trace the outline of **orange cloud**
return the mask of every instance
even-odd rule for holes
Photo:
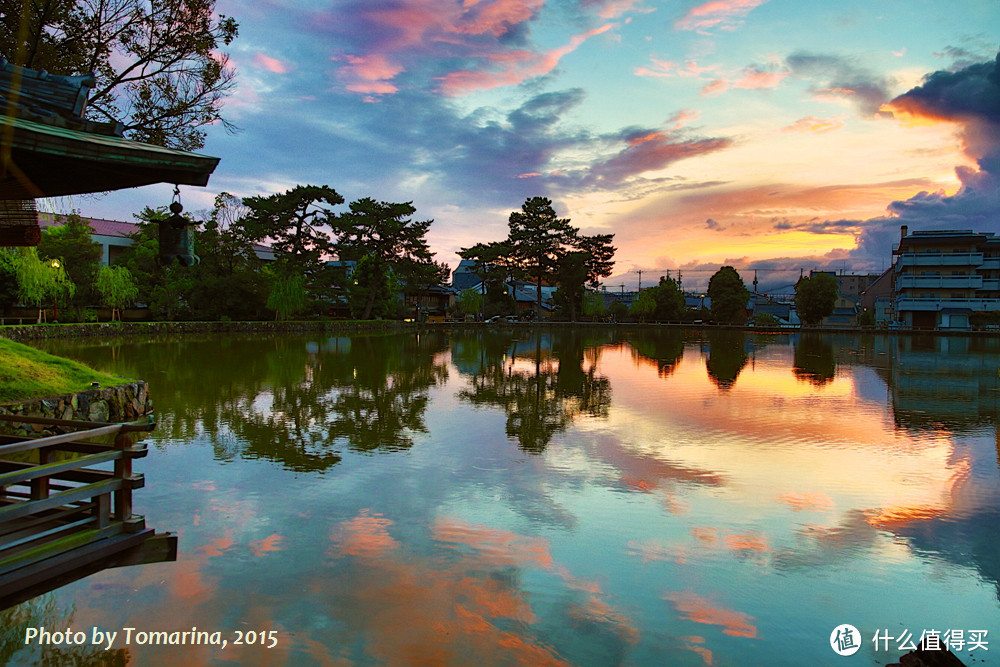
[[[453,548],[468,547],[476,550],[478,558],[483,562],[498,566],[533,564],[543,568],[551,568],[552,560],[547,541],[543,539],[524,536],[507,531],[469,524],[456,519],[438,518],[432,528],[435,541],[447,543]]]
[[[708,599],[693,592],[669,592],[663,597],[671,602],[678,613],[688,620],[698,623],[721,626],[724,634],[739,637],[753,638],[757,636],[757,629],[753,622],[753,617],[743,613],[715,606]]]
[[[359,516],[336,525],[331,532],[331,539],[334,544],[335,553],[371,558],[383,556],[396,549],[398,543],[389,534],[387,529],[393,522],[377,513],[371,513],[367,510],[363,510]]]
[[[260,540],[252,541],[248,544],[254,557],[260,557],[267,553],[280,551],[284,548],[281,545],[283,539],[281,535],[276,533]]]
[[[794,123],[781,129],[782,132],[794,132],[803,133],[807,132],[818,133],[824,133],[841,129],[846,124],[839,118],[834,118],[822,119],[812,116],[799,119]]]
[[[777,496],[778,500],[792,508],[795,512],[804,511],[822,511],[834,508],[834,502],[827,494],[820,492],[792,493],[791,492]]]

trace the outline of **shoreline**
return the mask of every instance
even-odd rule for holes
[[[221,333],[228,334],[251,333],[307,333],[312,332],[355,333],[461,329],[492,330],[530,328],[603,328],[670,330],[731,331],[762,335],[822,334],[850,334],[880,336],[991,337],[1000,337],[1000,330],[946,330],[839,327],[759,327],[740,325],[677,323],[616,323],[594,322],[512,322],[496,323],[474,322],[432,322],[416,323],[391,320],[324,320],[320,321],[287,321],[137,322],[25,325],[0,325],[0,337],[16,341],[107,336],[124,336]]]

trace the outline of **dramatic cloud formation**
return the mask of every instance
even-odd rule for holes
[[[589,38],[606,32],[612,28],[614,24],[605,25],[575,36],[564,46],[541,54],[524,50],[490,54],[486,58],[490,68],[485,71],[474,71],[468,70],[453,72],[441,77],[441,83],[438,90],[448,96],[464,95],[477,91],[512,85],[549,73],[558,65],[561,58],[575,50]]]
[[[978,164],[978,170],[962,165],[954,169],[962,187],[951,197],[941,192],[922,192],[908,199],[892,202],[887,209],[891,216],[866,220],[856,255],[870,255],[888,252],[900,226],[906,223],[912,230],[931,229],[971,229],[975,231],[994,231],[1000,215],[1000,55],[997,60],[968,66],[956,72],[938,71],[928,76],[923,84],[892,100],[884,108],[902,120],[922,119],[930,121],[954,123],[958,127],[964,152]]]
[[[816,54],[805,52],[795,52],[785,60],[792,76],[803,78],[813,83],[812,91],[819,99],[848,100],[860,108],[867,115],[875,116],[880,114],[880,108],[889,98],[893,82],[890,77],[879,75],[855,64],[851,59],[833,55]]]

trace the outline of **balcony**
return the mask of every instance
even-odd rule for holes
[[[983,277],[978,275],[949,276],[909,275],[905,274],[896,278],[896,290],[913,289],[950,289],[954,290],[969,289],[983,289]]]
[[[945,309],[968,309],[972,311],[1000,311],[1000,299],[964,298],[949,299],[930,297],[910,297],[902,296],[896,299],[895,306],[896,312],[911,311],[939,311]]]
[[[985,270],[1000,270],[1000,257],[985,257],[982,264],[979,268]]]
[[[983,265],[984,257],[983,253],[903,253],[896,262],[897,272],[900,268],[907,267],[956,266],[977,267]]]

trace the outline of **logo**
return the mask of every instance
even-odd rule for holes
[[[861,633],[857,628],[849,624],[842,624],[834,629],[830,636],[830,643],[832,648],[838,655],[845,656],[849,656],[855,653],[860,649],[861,643]]]

